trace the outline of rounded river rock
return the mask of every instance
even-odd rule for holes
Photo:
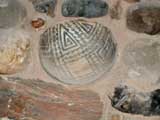
[[[128,28],[134,31],[141,33],[146,33],[152,35],[154,35],[160,32],[160,1],[156,0],[153,0],[149,1],[144,1],[137,3],[133,5],[128,9],[127,16],[127,24]]]
[[[62,7],[62,15],[66,17],[88,17],[86,18],[100,17],[106,15],[108,11],[108,4],[105,2],[101,0],[64,0]]]

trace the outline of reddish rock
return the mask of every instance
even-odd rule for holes
[[[31,22],[32,26],[33,27],[37,29],[42,27],[43,25],[44,27],[45,21],[41,18],[37,18],[36,20],[32,20]]]
[[[11,118],[15,120],[19,120],[23,119],[28,120],[34,119],[35,120],[100,120],[102,114],[103,106],[102,102],[100,101],[100,97],[95,93],[89,90],[85,90],[71,89],[64,87],[60,85],[48,83],[38,80],[32,80],[16,78],[10,78],[6,79],[0,78],[0,117],[6,117]]]

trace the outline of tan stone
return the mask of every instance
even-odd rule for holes
[[[0,73],[3,74],[8,74],[15,73],[20,70],[22,70],[24,64],[27,58],[29,53],[30,43],[30,39],[29,34],[21,30],[17,30],[13,29],[15,30],[1,30],[0,33],[0,51]]]

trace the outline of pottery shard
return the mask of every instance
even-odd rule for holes
[[[0,30],[0,74],[10,74],[15,73],[23,69],[26,64],[28,61],[29,52],[30,44],[30,37],[28,33],[22,30],[12,29],[8,30]]]
[[[136,4],[130,7],[127,14],[127,24],[128,28],[137,32],[150,34],[152,35],[156,34],[160,32],[160,1],[156,0],[152,1],[144,1]]]
[[[100,120],[102,114],[103,106],[102,102],[100,101],[100,97],[96,93],[89,90],[79,90],[74,88],[70,89],[57,84],[47,83],[40,80],[34,80],[15,78],[0,78],[0,117],[4,117],[16,120],[23,120],[21,119],[28,120]]]
[[[0,28],[8,28],[13,27],[17,25],[20,25],[24,20],[27,14],[25,7],[18,1],[16,0],[0,0]]]
[[[55,0],[31,0],[34,6],[35,10],[41,13],[46,13],[51,16],[54,16],[54,12],[57,1]]]
[[[83,20],[71,20],[73,21],[69,21],[62,23],[60,23],[48,29],[41,35],[39,52],[40,58],[41,63],[45,71],[54,78],[68,84],[84,84],[92,82],[96,80],[109,70],[110,70],[114,62],[116,53],[116,45],[114,39],[110,30],[106,27],[98,23],[94,22],[90,22]]]
[[[62,8],[62,12],[63,16],[70,17],[72,16],[77,17],[88,17],[86,18],[98,17],[106,15],[108,11],[108,4],[105,2],[101,0],[65,0],[63,3]]]

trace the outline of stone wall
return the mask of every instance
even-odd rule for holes
[[[1,76],[0,81],[0,115],[1,119],[28,120],[115,120],[159,120],[160,118],[160,52],[160,0],[15,0],[15,4],[11,4],[14,0],[10,0],[6,1],[0,0],[0,19],[0,35],[0,72]]]

